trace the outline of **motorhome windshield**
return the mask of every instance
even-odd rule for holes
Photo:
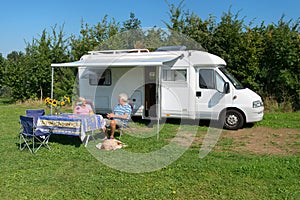
[[[223,73],[230,81],[232,83],[236,89],[244,89],[244,87],[230,72],[229,74],[229,70],[228,72],[224,67],[221,67],[219,68],[222,73],[223,71]]]

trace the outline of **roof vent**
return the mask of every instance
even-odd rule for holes
[[[162,47],[160,47],[155,51],[185,51],[186,50],[186,46],[166,46]]]

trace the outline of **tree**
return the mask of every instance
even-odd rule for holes
[[[241,33],[242,35],[240,46],[241,50],[239,53],[240,59],[241,57],[241,62],[239,66],[238,67],[238,73],[236,74],[245,86],[250,88],[253,89],[261,94],[263,94],[262,88],[263,84],[259,81],[259,77],[261,72],[260,59],[263,53],[263,36],[261,35],[262,27],[257,26],[253,28],[250,28],[249,26],[244,29],[246,30]]]
[[[135,14],[131,12],[130,15],[130,19],[125,21],[124,23],[123,21],[123,28],[121,28],[121,31],[126,31],[134,29],[140,29],[141,27],[141,21],[137,18],[135,18]]]
[[[74,35],[71,36],[71,40],[70,44],[71,48],[71,53],[73,60],[79,60],[81,56],[85,54],[93,49],[95,44],[94,44],[93,40],[92,31],[88,24],[84,24],[83,20],[81,23],[81,27],[80,34],[77,39]]]
[[[164,22],[168,29],[174,31],[174,32],[183,33],[182,28],[184,28],[184,17],[183,10],[184,4],[183,6],[184,0],[183,0],[178,4],[177,8],[174,4],[171,4],[167,2],[169,7],[169,13],[170,23]]]
[[[120,29],[120,26],[118,22],[117,24],[113,18],[113,20],[109,22],[107,18],[107,15],[105,15],[101,22],[90,28],[90,26],[82,21],[81,23],[81,27],[80,34],[77,38],[73,35],[71,37],[71,44],[70,42],[72,59],[75,60],[79,60],[81,56],[88,53],[88,51],[97,50],[103,50],[103,46],[102,43],[108,39],[119,33]]]
[[[107,39],[102,41],[96,48],[98,50],[102,50],[121,49],[127,49],[144,48],[144,42],[145,36],[143,31],[140,26],[141,24],[140,20],[136,18],[135,17],[134,13],[130,13],[130,19],[123,22],[123,27],[116,29],[115,27],[114,35],[110,35]]]
[[[239,20],[238,14],[233,14],[229,9],[228,13],[223,13],[221,18],[221,22],[218,24],[213,33],[213,38],[212,47],[209,48],[210,52],[220,56],[226,61],[229,67],[231,72],[235,75],[239,76],[239,67],[245,63],[241,59],[240,53],[243,51],[243,47],[241,45],[243,40],[242,36],[243,28],[243,20]]]
[[[52,53],[50,47],[51,43],[51,39],[48,35],[45,29],[44,29],[40,38],[38,39],[33,39],[31,44],[27,43],[26,49],[26,53],[28,57],[28,61],[26,66],[28,73],[34,74],[34,76],[28,77],[31,84],[31,88],[37,92],[33,92],[33,97],[43,99],[44,93],[48,95],[51,87],[51,67],[50,67],[53,54]]]
[[[65,62],[79,60],[81,56],[93,50],[142,48],[147,48],[152,51],[163,45],[185,45],[189,49],[204,50],[222,57],[227,63],[229,70],[246,86],[260,93],[265,98],[274,97],[278,103],[290,102],[294,109],[300,109],[300,46],[299,19],[292,24],[292,20],[284,21],[284,16],[275,24],[265,25],[263,21],[260,26],[244,25],[244,18],[239,18],[239,13],[233,14],[230,9],[222,15],[220,22],[216,23],[216,18],[210,15],[207,19],[202,19],[193,12],[184,9],[184,0],[181,0],[177,6],[168,3],[169,7],[169,22],[164,22],[169,30],[165,31],[155,27],[142,31],[140,19],[136,18],[134,13],[130,13],[129,19],[120,24],[113,19],[109,21],[107,14],[97,25],[91,26],[82,21],[79,37],[72,35],[66,39],[63,33],[63,26],[58,32],[55,25],[49,34],[44,29],[39,39],[34,38],[31,44],[27,43],[26,53],[18,52],[11,52],[5,60],[0,54],[0,78],[0,87],[10,86],[14,100],[25,100],[29,98],[41,98],[50,95],[51,75],[51,63]],[[55,68],[55,95],[59,96],[72,94],[73,81],[78,70],[68,68]]]
[[[222,15],[220,23],[216,23],[214,18],[211,16],[206,20],[201,20],[196,14],[183,10],[183,0],[176,6],[169,4],[170,19],[170,23],[165,23],[169,29],[192,38],[203,45],[207,51],[220,56],[227,62],[228,68],[244,85],[257,91],[265,98],[274,96],[278,102],[292,102],[294,110],[300,108],[300,76],[299,67],[300,54],[299,31],[299,19],[291,26],[291,21],[285,22],[282,18],[277,25],[271,24],[266,27],[263,22],[260,26],[251,27],[251,23],[247,26],[244,25],[244,19],[239,19],[239,13],[233,14],[230,10]],[[167,39],[172,40],[170,44],[180,44],[184,41],[173,39],[173,35]]]
[[[212,34],[214,27],[214,19],[211,15],[208,20],[203,20],[193,12],[191,14],[189,10],[185,11],[183,10],[184,4],[183,6],[184,1],[181,1],[177,7],[173,4],[169,4],[170,20],[171,24],[164,22],[165,24],[172,33],[169,39],[171,45],[184,45],[191,49],[207,50],[210,48],[212,41]],[[175,39],[171,38],[175,35]],[[195,46],[196,42],[199,44]]]
[[[264,50],[261,59],[261,67],[262,67],[260,79],[264,84],[264,90],[268,96],[274,96],[279,103],[288,101],[292,102],[294,109],[300,108],[300,92],[299,94],[300,86],[300,51],[299,24],[299,20],[296,21],[294,25],[291,25],[292,21],[284,21],[284,16],[279,20],[277,25],[273,24],[267,26],[263,33],[263,37]]]
[[[143,48],[145,47],[144,43],[145,35],[142,29],[141,28],[141,21],[137,18],[135,18],[135,14],[131,12],[130,15],[130,19],[123,22],[123,27],[121,28],[121,32],[116,36],[118,37],[122,40],[121,42],[123,43],[122,48],[129,49],[134,49]],[[121,48],[121,47],[122,46],[118,47]]]
[[[149,51],[153,51],[162,46],[166,42],[167,32],[159,28],[154,27],[144,32],[145,35],[144,40],[144,47],[148,49]]]
[[[3,57],[1,53],[0,54],[0,77],[2,77],[3,77],[4,63],[5,59]],[[0,90],[2,86],[1,87],[3,80],[2,78],[0,80]]]
[[[24,54],[25,53],[19,52],[14,51],[7,55],[7,60],[3,63],[2,68],[2,77],[3,85],[9,87],[11,91],[12,98],[15,100],[25,100],[30,98],[31,97],[30,92],[29,81],[25,78],[28,76],[32,76],[32,74],[29,74],[27,70],[26,69],[26,58]]]
[[[37,98],[42,99],[46,96],[50,96],[51,84],[51,69],[50,65],[54,62],[65,62],[69,60],[67,55],[65,41],[62,28],[57,35],[56,28],[55,26],[52,30],[52,36],[48,35],[48,33],[44,29],[39,39],[34,38],[31,44],[27,43],[26,49],[26,54],[16,52],[12,52],[8,57],[6,66],[5,71],[5,82],[12,90],[12,95],[15,100],[19,100],[23,101],[29,99],[33,99]],[[65,76],[69,80],[73,80],[69,77]]]

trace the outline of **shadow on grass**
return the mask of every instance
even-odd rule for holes
[[[78,148],[83,144],[79,136],[73,136],[58,134],[52,134],[50,137],[49,142],[58,143],[63,145],[67,145],[74,146]],[[20,143],[18,142],[16,142],[15,145],[19,148]],[[31,149],[32,148],[32,144],[30,144]],[[24,141],[23,144],[24,146]]]
[[[199,127],[208,128],[210,127],[213,128],[223,129],[223,126],[220,121],[216,120],[210,120],[200,119],[202,120],[196,119],[189,119],[171,118],[164,118],[160,120],[160,123],[164,123],[178,125],[198,125]],[[137,122],[149,127],[153,127],[153,125],[157,124],[157,120],[142,119],[141,117],[132,117],[132,121],[135,122]],[[247,128],[251,128],[256,124],[254,123],[245,123],[243,127],[240,129]]]
[[[56,134],[52,134],[50,137],[49,142],[53,142],[58,143],[64,145],[71,145],[76,147],[80,147],[80,146],[82,143],[79,137],[80,136],[72,136]]]
[[[160,123],[164,123],[178,125],[180,124],[185,125],[197,125],[203,127],[210,127],[221,128],[220,124],[218,121],[208,120],[197,120],[189,119],[171,118],[164,118],[160,120]],[[157,124],[157,120],[142,119],[141,117],[132,117],[132,120],[133,122],[137,122],[149,127],[153,127],[153,125]]]

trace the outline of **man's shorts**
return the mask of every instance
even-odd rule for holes
[[[120,127],[121,127],[125,124],[124,123],[122,120],[118,119],[105,119],[106,125],[106,126],[110,126],[110,122],[113,120],[117,121],[116,122],[116,125]]]

